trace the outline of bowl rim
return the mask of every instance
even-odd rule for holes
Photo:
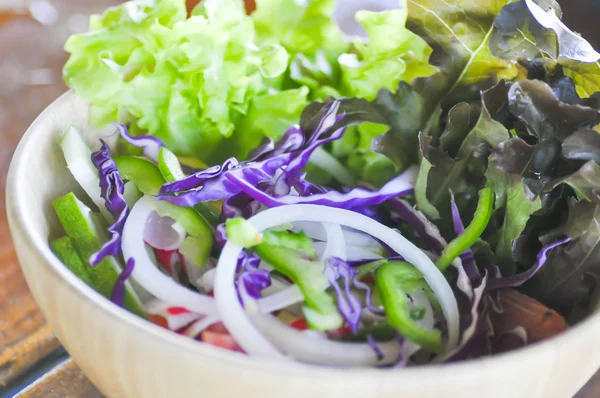
[[[383,369],[363,367],[347,368],[329,367],[293,361],[287,361],[283,364],[281,360],[254,356],[230,351],[197,341],[165,329],[147,320],[141,318],[114,304],[83,282],[74,274],[53,254],[47,241],[37,232],[29,212],[19,203],[25,203],[22,199],[25,195],[22,175],[27,165],[28,156],[33,149],[31,144],[42,131],[39,127],[56,108],[70,101],[83,101],[71,90],[62,95],[52,103],[34,120],[21,139],[13,155],[9,169],[6,187],[6,207],[12,236],[19,233],[21,238],[30,242],[38,257],[43,258],[46,266],[83,300],[87,300],[105,312],[116,322],[123,322],[136,329],[137,333],[143,333],[155,338],[175,350],[185,350],[196,355],[202,355],[216,361],[210,365],[226,367],[230,372],[235,371],[234,366],[267,372],[269,376],[300,374],[316,379],[326,379],[327,383],[342,382],[352,377],[354,383],[373,382],[387,383],[388,382],[401,383],[403,378],[412,382],[417,383],[437,377],[450,376],[454,379],[462,377],[473,379],[474,374],[483,373],[489,376],[496,369],[504,368],[524,358],[539,355],[549,351],[551,347],[566,344],[588,329],[600,329],[600,313],[593,314],[561,334],[550,339],[511,351],[481,358],[440,365],[432,364],[405,368],[401,370],[388,368]]]

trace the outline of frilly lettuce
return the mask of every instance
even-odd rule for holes
[[[429,76],[437,72],[437,68],[429,64],[429,58],[432,52],[431,47],[421,38],[409,30],[405,26],[408,14],[407,9],[397,9],[381,12],[359,11],[356,15],[356,19],[366,28],[370,43],[366,44],[358,40],[354,44],[354,52],[341,55],[339,59],[342,68],[343,80],[349,94],[371,100],[375,99],[380,89],[384,88],[394,92],[401,81],[411,82],[415,78]]]
[[[259,38],[263,41],[279,43],[292,54],[301,53],[310,56],[315,54],[320,50],[328,52],[343,52],[347,49],[347,45],[338,27],[333,20],[332,16],[335,6],[335,0],[256,0],[256,10],[252,15]]]
[[[179,154],[197,156],[205,160],[209,159],[219,143],[234,132],[236,125],[248,112],[254,98],[276,88],[270,87],[272,80],[285,72],[289,58],[286,50],[276,43],[258,44],[253,22],[246,14],[242,2],[235,0],[206,0],[193,11],[192,16],[188,19],[184,0],[136,0],[108,10],[102,15],[91,17],[91,32],[71,37],[64,48],[72,55],[64,69],[65,80],[81,97],[91,102],[91,122],[98,127],[115,120],[131,123],[164,141],[167,146]]]

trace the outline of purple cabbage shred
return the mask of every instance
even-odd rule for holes
[[[378,346],[376,342],[372,336],[368,335],[366,339],[367,343],[374,352],[376,355],[378,360],[382,360],[384,356],[383,352],[382,351]]]
[[[102,148],[98,151],[93,153],[91,158],[94,165],[98,169],[102,197],[105,201],[106,208],[116,221],[108,229],[110,236],[109,241],[104,244],[99,251],[91,256],[89,261],[92,266],[97,266],[106,256],[119,256],[121,252],[121,238],[123,230],[129,211],[128,207],[123,197],[124,191],[124,183],[114,161],[110,156],[110,147],[102,140]]]
[[[500,278],[499,268],[495,267],[497,271],[495,273],[498,277],[489,281],[487,289],[489,291],[505,288],[513,287],[518,287],[520,286],[529,280],[543,267],[547,260],[550,250],[568,243],[572,240],[567,237],[551,243],[542,248],[542,249],[538,255],[536,263],[528,270],[522,273],[510,277]]]
[[[127,142],[132,145],[137,147],[142,148],[144,156],[157,163],[160,149],[165,146],[163,142],[159,139],[155,137],[151,136],[134,136],[130,135],[126,126],[118,123],[111,123],[117,128],[122,138]]]
[[[244,304],[248,298],[258,300],[261,296],[262,289],[263,290],[271,285],[270,273],[266,270],[260,269],[259,266],[261,261],[259,257],[242,252],[238,259],[238,269],[239,275],[236,281],[236,285],[241,304]]]
[[[325,262],[324,273],[329,283],[332,287],[336,295],[337,306],[340,313],[350,328],[353,333],[357,333],[360,323],[360,317],[362,310],[362,305],[359,299],[353,293],[351,289],[354,284],[356,273],[354,269],[350,267],[346,261],[336,257],[330,257]],[[343,284],[343,289],[338,282],[341,277]]]
[[[122,271],[118,277],[112,290],[111,297],[111,301],[119,306],[123,307],[124,303],[125,293],[125,283],[130,276],[133,271],[135,266],[135,262],[133,258],[129,258],[126,264],[126,266]]]

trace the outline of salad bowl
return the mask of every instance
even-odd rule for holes
[[[76,183],[65,165],[59,142],[60,136],[71,123],[80,129],[85,140],[94,148],[107,133],[88,127],[88,104],[72,92],[68,92],[45,110],[26,132],[15,154],[10,168],[7,187],[7,210],[12,234],[19,260],[32,293],[58,338],[91,381],[107,396],[113,398],[138,397],[192,397],[200,395],[210,397],[371,397],[569,397],[574,395],[600,366],[600,347],[596,339],[600,332],[600,315],[596,314],[554,338],[522,349],[488,358],[453,364],[435,365],[403,369],[343,369],[256,358],[224,350],[183,337],[150,323],[111,303],[75,276],[54,256],[47,243],[61,228],[51,203],[65,191],[79,192]]]

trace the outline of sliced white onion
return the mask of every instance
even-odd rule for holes
[[[186,232],[183,228],[177,221],[170,217],[162,217],[155,211],[150,213],[150,215],[147,220],[143,232],[143,237],[146,243],[154,248],[166,251],[170,251],[178,249],[186,236]]]
[[[309,363],[338,366],[376,366],[394,363],[400,355],[401,347],[397,342],[390,342],[378,343],[377,345],[384,357],[379,360],[374,350],[366,343],[337,342],[297,330],[281,322],[269,314],[256,314],[251,317],[252,323],[284,354],[300,361]]]
[[[347,247],[358,247],[378,253],[382,253],[385,251],[382,245],[370,236],[367,234],[345,227],[342,228]],[[293,231],[298,232],[302,230],[306,235],[312,239],[320,241],[327,241],[327,235],[325,230],[316,222],[311,222],[299,221],[293,223]]]
[[[320,259],[322,262],[331,257],[337,257],[343,260],[346,260],[346,246],[345,239],[343,234],[342,229],[339,224],[330,223],[324,222],[322,225],[326,233],[327,240],[326,241],[326,247]]]
[[[217,316],[205,316],[188,327],[183,333],[185,335],[192,338],[195,338],[207,328],[216,323],[221,319]]]
[[[304,297],[297,285],[292,285],[281,291],[271,295],[260,298],[258,301],[260,312],[265,313],[269,313],[283,309],[292,305],[300,303],[304,301]]]
[[[384,258],[380,255],[365,249],[358,247],[348,246],[347,244],[346,249],[346,260],[349,261],[372,260],[374,261]],[[323,255],[327,246],[327,242],[314,242],[314,247],[319,257],[319,258],[323,258]]]
[[[157,315],[165,319],[167,326],[170,330],[178,330],[203,317],[202,315],[191,312],[187,312],[172,314],[168,310],[174,306],[172,306],[159,300],[152,300],[145,304],[145,310],[148,314]]]
[[[211,292],[214,290],[214,286],[216,274],[216,268],[208,271],[202,276],[202,280],[201,285],[204,291],[207,292]]]
[[[403,257],[421,272],[439,301],[448,325],[448,348],[452,349],[457,346],[459,335],[459,316],[457,303],[451,288],[444,276],[430,259],[419,249],[401,235],[387,227],[361,214],[346,210],[316,205],[291,205],[265,210],[248,221],[260,231],[289,222],[304,221],[336,223],[363,231],[382,241]],[[238,300],[234,284],[234,280],[238,256],[243,249],[229,241],[222,252],[217,268],[215,286],[215,299],[223,322],[231,334],[245,351],[253,355],[269,357],[280,357],[281,353],[277,349],[251,322]]]
[[[472,286],[471,281],[466,272],[460,258],[456,258],[451,265],[456,269],[458,273],[457,286],[461,291],[467,295],[470,300],[474,299],[473,298],[473,290]]]
[[[354,176],[350,173],[340,161],[322,148],[323,147],[318,147],[313,153],[310,158],[310,162],[319,168],[332,176],[341,183],[349,187],[354,187],[356,183]]]
[[[137,282],[155,297],[171,305],[180,306],[198,314],[209,315],[218,315],[214,299],[208,296],[197,293],[180,285],[159,270],[152,261],[146,249],[143,236],[143,229],[149,216],[157,209],[157,199],[151,196],[143,196],[132,209],[124,227],[122,241],[122,248],[125,258],[135,258],[135,265],[132,276]]]
[[[207,273],[211,271],[213,272],[213,276],[212,280],[214,281],[214,270],[216,261],[211,258],[207,259],[206,263],[202,268],[193,263],[186,257],[184,255],[184,265],[189,282],[201,292],[208,293],[209,291],[205,289],[204,281],[204,277]],[[211,292],[212,290],[212,284],[211,286]]]

